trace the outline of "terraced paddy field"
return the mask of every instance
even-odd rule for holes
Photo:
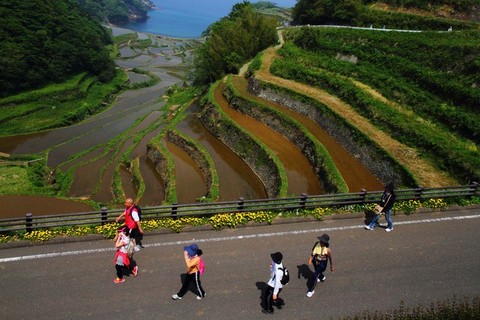
[[[280,45],[266,50],[252,63],[248,80],[243,76],[229,76],[211,87],[209,103],[199,99],[175,106],[168,103],[173,88],[183,86],[187,61],[197,40],[181,40],[141,34],[142,41],[149,38],[150,46],[139,45],[135,40],[121,47],[117,63],[130,78],[130,87],[119,95],[109,108],[76,125],[35,133],[0,137],[0,152],[15,155],[36,155],[44,159],[53,174],[71,174],[68,190],[62,197],[111,207],[121,203],[126,196],[137,198],[142,206],[161,205],[164,201],[182,203],[210,200],[215,201],[262,198],[280,196],[382,189],[384,183],[394,181],[401,187],[421,186],[434,187],[457,185],[478,179],[477,116],[468,101],[475,100],[478,82],[476,78],[469,79],[472,90],[465,90],[466,100],[454,96],[449,102],[430,92],[416,91],[413,99],[404,93],[422,86],[417,83],[399,87],[391,92],[367,76],[361,65],[354,65],[355,57],[367,62],[369,56],[334,45],[326,48],[322,58],[307,49],[293,43],[294,36],[288,32],[286,45],[280,32]],[[440,115],[441,111],[429,112],[413,104],[417,103],[425,109],[421,94],[429,95],[446,112],[462,109],[447,120]],[[374,43],[376,36],[354,33],[352,38]],[[239,150],[238,145],[247,141],[253,147],[248,150]],[[479,52],[478,45],[468,47],[473,52],[464,59]],[[208,122],[208,109],[211,119],[222,117],[220,122]],[[171,132],[182,135],[182,139],[172,140]],[[338,82],[349,90],[334,90]],[[264,160],[248,160],[252,154]],[[25,200],[35,204],[34,198],[25,196]],[[346,44],[352,35],[344,34]],[[0,196],[0,205],[8,198]],[[453,40],[455,49],[462,45]],[[169,165],[172,172],[164,173]],[[401,76],[389,78],[392,82]],[[353,92],[357,100],[348,95]],[[226,131],[215,130],[223,126]],[[458,76],[451,70],[450,76]],[[447,41],[440,37],[437,42]]]

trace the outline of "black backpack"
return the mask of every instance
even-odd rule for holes
[[[290,277],[288,269],[284,266],[283,268],[278,268],[283,271],[283,275],[281,280],[280,281],[281,284],[283,285],[287,285],[289,283]]]
[[[142,216],[142,211],[140,207],[137,205],[133,206],[135,207],[138,213],[139,220],[141,221],[142,219],[141,214]]]

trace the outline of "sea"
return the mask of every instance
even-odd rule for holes
[[[206,30],[209,25],[228,15],[231,11],[234,4],[244,2],[239,0],[152,0],[157,8],[148,12],[149,18],[144,22],[137,22],[122,26],[124,28],[133,30],[139,32],[149,33],[180,38],[197,38],[201,36],[202,32]],[[280,7],[284,7],[291,8],[295,6],[297,0],[272,0],[271,2]],[[253,3],[257,1],[249,1]]]

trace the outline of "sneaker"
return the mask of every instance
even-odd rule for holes
[[[390,232],[394,229],[392,228],[386,228],[385,230],[386,232]]]
[[[134,248],[134,252],[137,252],[141,250],[140,246],[136,245]]]
[[[197,300],[201,300],[204,298],[201,296],[197,296],[196,298]]]
[[[282,308],[284,304],[283,302],[277,301],[273,301],[272,305],[278,308],[278,309],[282,309]]]
[[[368,225],[366,225],[365,228],[367,230],[373,230],[373,228]]]
[[[318,277],[316,281],[318,283],[321,281]]]
[[[310,291],[308,292],[307,292],[306,296],[309,298],[313,296],[314,292],[315,291]]]
[[[121,278],[121,279],[117,277],[118,278],[114,279],[114,283],[121,283],[125,282],[125,278]]]
[[[322,282],[324,282],[326,280],[326,276],[325,276],[321,279],[319,280]]]
[[[273,314],[274,311],[273,308],[270,310],[262,309],[262,312],[265,314]]]
[[[173,296],[172,294],[172,299],[175,300],[180,300],[183,298],[177,295],[178,294],[174,294]]]
[[[138,266],[135,266],[132,271],[134,277],[136,277],[138,273]]]

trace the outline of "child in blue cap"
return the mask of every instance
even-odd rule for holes
[[[172,295],[172,300],[180,300],[185,295],[188,290],[191,283],[194,282],[197,293],[197,299],[200,300],[205,297],[206,294],[201,285],[200,276],[200,265],[202,250],[198,248],[197,244],[193,244],[184,247],[184,257],[187,269],[185,280],[180,290],[177,294]]]

